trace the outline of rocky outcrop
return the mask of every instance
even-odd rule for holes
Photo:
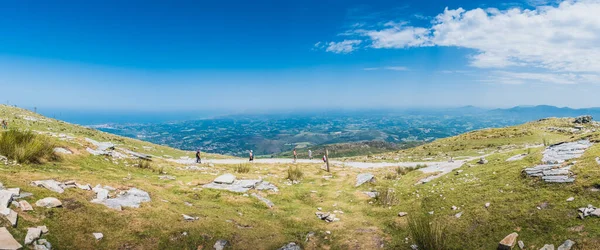
[[[590,115],[583,115],[585,116],[580,116],[575,118],[574,123],[579,124],[584,124],[591,123],[593,119],[594,118]]]
[[[0,249],[7,250],[16,250],[22,248],[22,245],[18,243],[10,233],[5,227],[0,227]]]
[[[277,192],[279,191],[277,187],[270,183],[262,180],[237,180],[236,177],[230,174],[226,174],[218,177],[212,182],[208,184],[203,185],[204,188],[216,189],[229,191],[234,192],[244,193],[252,189],[263,191],[272,191]]]
[[[371,173],[364,173],[357,175],[356,180],[355,188],[356,187],[363,185],[365,183],[370,182],[374,182],[375,178],[375,176]]]
[[[52,208],[63,206],[62,205],[62,203],[56,198],[52,197],[49,197],[38,200],[35,204],[39,207]]]
[[[135,208],[139,208],[142,203],[151,201],[150,195],[146,192],[142,190],[136,188],[132,188],[127,191],[122,192],[114,198],[102,199],[95,199],[91,201],[94,203],[102,204],[109,208],[121,211],[123,207]]]
[[[534,177],[541,177],[542,180],[549,183],[571,183],[575,181],[575,177],[570,169],[574,165],[574,161],[565,166],[563,162],[573,159],[578,158],[593,144],[587,140],[582,140],[580,141],[556,144],[546,148],[543,153],[542,164],[529,168],[524,169],[523,171],[527,176]]]
[[[251,195],[261,201],[267,205],[267,207],[271,208],[275,206],[275,204],[271,201],[263,197],[258,194],[254,193],[251,194]]]

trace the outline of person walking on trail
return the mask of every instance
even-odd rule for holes
[[[250,149],[249,156],[249,160],[251,163],[254,159],[253,151],[251,150]]]
[[[297,159],[297,153],[295,148],[293,151],[293,159],[294,157],[293,162],[296,163]]]
[[[201,165],[201,151],[199,150],[197,150],[196,155],[196,163],[200,163]]]
[[[309,160],[312,160],[313,159],[312,155],[312,151],[310,150],[308,150],[308,156]]]
[[[3,129],[7,129],[8,128],[8,124],[6,120],[2,120],[1,123]]]

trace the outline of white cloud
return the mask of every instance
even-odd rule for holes
[[[360,43],[361,45],[362,41],[360,40],[343,40],[345,41],[337,42],[329,42],[327,45],[325,50],[328,52],[339,53],[349,53],[355,50]]]
[[[469,57],[471,67],[499,69],[508,67],[526,69],[537,72],[543,70],[556,73],[553,78],[544,78],[539,75],[525,75],[518,73],[511,78],[524,80],[528,77],[538,76],[536,79],[554,83],[572,83],[589,79],[596,79],[600,71],[600,0],[566,0],[558,4],[539,6],[539,4],[550,3],[555,1],[532,1],[538,7],[531,9],[512,8],[507,10],[477,8],[470,10],[460,8],[453,10],[448,9],[436,16],[429,27],[408,26],[403,23],[388,23],[379,29],[366,30],[362,29],[353,31],[357,37],[365,41],[366,46],[379,49],[395,49],[415,47],[434,46],[460,47],[474,50],[475,54]],[[574,74],[574,77],[565,77],[565,74]]]

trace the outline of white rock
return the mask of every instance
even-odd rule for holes
[[[102,237],[104,237],[102,233],[92,233],[94,237],[96,240],[100,240],[104,238]]]
[[[0,210],[0,215],[4,216],[11,224],[14,227],[16,227],[18,219],[18,214],[13,210],[9,208],[3,208],[1,209]]]
[[[228,245],[228,241],[227,240],[219,239],[221,240],[217,240],[217,242],[213,245],[215,246],[213,246],[215,250],[222,250]]]
[[[6,190],[0,190],[0,209],[3,208],[5,208],[9,206],[11,202],[13,197],[13,193]]]
[[[21,211],[33,211],[33,209],[29,202],[28,202],[25,200],[21,200],[17,203],[19,203],[19,207],[21,208]]]
[[[233,183],[236,179],[236,177],[234,175],[230,174],[226,174],[219,176],[212,182],[219,184],[233,184]]]
[[[22,245],[16,241],[12,235],[10,233],[5,227],[0,227],[0,249],[7,250],[16,250],[22,248]]]
[[[36,186],[45,188],[52,191],[59,193],[63,193],[64,191],[65,190],[61,187],[61,183],[54,180],[42,180],[38,181],[33,181],[31,184],[32,186]]]
[[[51,208],[58,207],[62,206],[62,204],[57,198],[51,197],[46,197],[48,198],[41,199],[36,202],[36,206],[41,207]]]
[[[558,250],[570,250],[576,243],[574,241],[570,240],[566,240],[563,244],[558,247]]]
[[[404,217],[405,216],[409,214],[406,212],[399,212],[398,215],[400,217]]]
[[[565,201],[569,202],[574,201],[574,197],[570,197]]]
[[[488,201],[488,203],[485,203],[485,208],[487,208],[491,205]]]
[[[25,238],[24,243],[26,245],[28,245],[32,243],[36,240],[41,236],[42,232],[39,228],[28,228],[27,234]]]

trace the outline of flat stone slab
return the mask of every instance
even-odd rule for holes
[[[213,182],[213,183],[222,184],[233,184],[236,179],[236,178],[234,175],[230,174],[225,174],[216,178]]]
[[[263,197],[258,194],[254,193],[251,194],[251,195],[256,198],[258,199],[267,205],[267,207],[271,208],[275,206],[275,204],[269,200]]]
[[[13,193],[9,191],[5,190],[0,190],[0,209],[5,208],[7,208],[10,204],[13,198]]]
[[[67,155],[74,154],[69,150],[64,148],[58,147],[53,149],[54,152],[60,154],[69,154]]]
[[[561,143],[553,145],[548,147],[544,150],[543,155],[542,162],[547,163],[562,163],[568,160],[581,157],[585,151],[587,149],[593,145],[589,140],[579,140],[581,141]]]
[[[15,227],[17,226],[18,218],[18,214],[13,210],[9,208],[2,208],[2,210],[0,210],[0,215],[4,216],[11,224],[14,228]]]
[[[122,210],[122,207],[139,208],[141,203],[146,202],[150,202],[151,200],[150,195],[146,192],[142,190],[135,188],[131,188],[130,190],[126,191],[121,194],[117,195],[117,197],[103,200],[96,200],[96,199],[92,201],[93,203],[102,204],[112,209],[120,211]]]
[[[576,243],[574,241],[570,240],[566,240],[563,244],[558,247],[558,250],[571,250],[571,249]]]
[[[41,180],[39,181],[35,181],[31,182],[32,187],[33,186],[42,187],[57,193],[63,193],[64,191],[65,190],[61,187],[62,185],[63,184],[54,180]]]
[[[555,183],[571,183],[575,181],[575,179],[571,177],[564,175],[557,175],[555,176],[543,176],[542,179],[543,180],[546,182]]]
[[[546,176],[566,175],[569,175],[570,171],[566,169],[552,169],[554,170],[549,170],[543,171],[543,175]]]
[[[279,250],[302,250],[302,248],[294,242],[291,242],[287,244],[278,249]]]
[[[16,241],[12,235],[10,233],[5,227],[0,227],[0,249],[7,250],[16,250],[22,248],[22,245]]]
[[[361,186],[362,185],[367,182],[371,182],[374,180],[375,176],[371,173],[362,173],[358,175],[357,174],[355,187]]]
[[[235,180],[232,184],[215,183],[215,182],[203,185],[204,188],[217,189],[221,190],[225,190],[233,192],[244,193],[252,189],[264,191],[270,191],[279,192],[278,188],[272,184],[268,182],[260,180]]]
[[[517,240],[518,234],[515,232],[513,232],[500,241],[497,249],[500,250],[511,250],[515,245]]]
[[[32,243],[36,240],[41,237],[42,232],[40,228],[28,228],[28,229],[24,242],[25,245],[28,245]]]

